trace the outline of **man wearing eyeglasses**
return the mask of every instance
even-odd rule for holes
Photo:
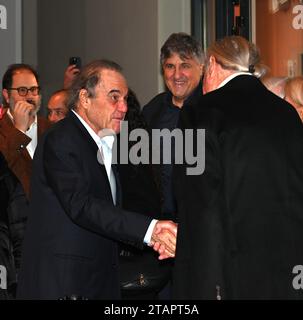
[[[0,149],[7,161],[10,168],[21,182],[28,197],[29,189],[32,163],[32,159],[36,148],[39,136],[50,126],[47,120],[41,117],[37,116],[41,102],[40,88],[38,82],[38,74],[32,67],[26,64],[14,64],[9,66],[2,79],[2,88],[3,104],[5,111],[0,121]]]

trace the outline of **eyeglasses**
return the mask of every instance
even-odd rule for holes
[[[30,88],[25,87],[11,88],[8,89],[11,90],[17,90],[19,95],[22,96],[27,96],[27,95],[29,91],[35,96],[39,94],[40,92],[40,87],[36,86],[34,86]]]

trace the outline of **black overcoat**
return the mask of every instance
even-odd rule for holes
[[[31,194],[28,223],[24,242],[23,255],[17,297],[23,299],[58,299],[73,295],[88,299],[115,299],[120,298],[118,251],[117,240],[140,247],[143,247],[143,239],[152,218],[143,215],[125,211],[113,204],[109,182],[104,165],[99,162],[97,156],[98,146],[76,116],[71,111],[68,117],[54,125],[44,136],[36,151],[34,158],[31,186]],[[117,200],[119,200],[119,184],[117,179]]]
[[[235,78],[222,87],[203,96],[196,105],[187,106],[181,111],[179,127],[184,128],[205,129],[205,170],[202,175],[191,176],[186,174],[186,166],[176,166],[174,176],[179,226],[174,276],[174,298],[181,299],[289,299],[302,297],[302,290],[295,290],[293,286],[294,277],[293,268],[303,263],[303,128],[295,109],[290,105],[267,90],[258,79],[252,76],[241,75]]]

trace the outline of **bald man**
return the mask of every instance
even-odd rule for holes
[[[55,92],[53,94],[49,100],[48,105],[48,119],[51,123],[55,123],[64,118],[65,118],[68,112],[67,103],[68,97],[68,93],[66,90],[62,89]]]

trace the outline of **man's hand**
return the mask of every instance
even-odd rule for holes
[[[33,104],[29,103],[26,101],[17,101],[13,109],[12,114],[14,121],[14,127],[23,132],[26,132],[30,126],[33,121],[33,115],[35,110],[35,106]]]
[[[76,65],[69,65],[65,71],[64,76],[64,81],[63,88],[67,90],[68,89],[71,87],[73,81],[78,74],[79,74],[80,70],[80,69],[77,68]]]
[[[150,245],[154,247],[152,248],[159,253],[159,258],[160,260],[168,258],[171,258],[175,256],[176,245],[177,229],[177,224],[176,224],[172,221],[158,221],[155,226],[154,230],[153,231]]]

